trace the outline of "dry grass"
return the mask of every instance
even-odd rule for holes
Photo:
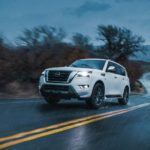
[[[0,93],[0,97],[7,98],[30,98],[39,97],[38,88],[35,84],[27,83],[21,83],[17,81],[12,81],[14,82],[11,82],[6,85],[4,90]]]

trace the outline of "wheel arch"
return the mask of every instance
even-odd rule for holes
[[[127,89],[129,93],[130,91],[130,89],[128,85],[126,85],[124,89],[124,90]]]
[[[93,87],[94,89],[94,86],[98,83],[102,84],[104,89],[104,96],[105,94],[105,85],[103,81],[101,80],[97,80],[99,81],[96,81]]]
[[[126,88],[127,89],[129,94],[130,94],[130,87],[127,85],[126,85],[123,90],[122,97]]]

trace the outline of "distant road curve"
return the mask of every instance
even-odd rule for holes
[[[146,73],[145,73],[140,80],[145,87],[147,92],[146,96],[150,96],[150,72]]]

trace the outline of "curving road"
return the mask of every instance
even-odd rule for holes
[[[63,150],[100,150],[98,149],[107,150],[134,150],[132,149],[141,150],[150,150],[150,82],[150,74],[146,74],[141,80],[147,88],[147,94],[138,96],[138,95],[130,97],[130,103],[126,106],[120,106],[115,100],[111,101],[107,101],[101,109],[97,110],[92,110],[88,109],[84,103],[76,100],[70,101],[62,101],[59,105],[54,107],[50,107],[43,99],[1,100],[0,103],[0,149],[21,150]]]
[[[145,73],[141,79],[139,80],[142,82],[146,89],[147,93],[144,95],[150,97],[150,73]]]

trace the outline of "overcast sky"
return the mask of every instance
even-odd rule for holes
[[[102,24],[106,25],[111,24],[131,29],[135,33],[141,35],[146,39],[146,44],[150,44],[150,0],[0,0],[0,32],[11,41],[15,41],[15,39],[21,32],[25,28],[31,28],[40,25],[47,25],[57,27],[63,27],[66,31],[68,35],[68,39],[74,32],[80,32],[84,34],[89,35],[94,41],[96,37],[96,29],[97,25]]]

